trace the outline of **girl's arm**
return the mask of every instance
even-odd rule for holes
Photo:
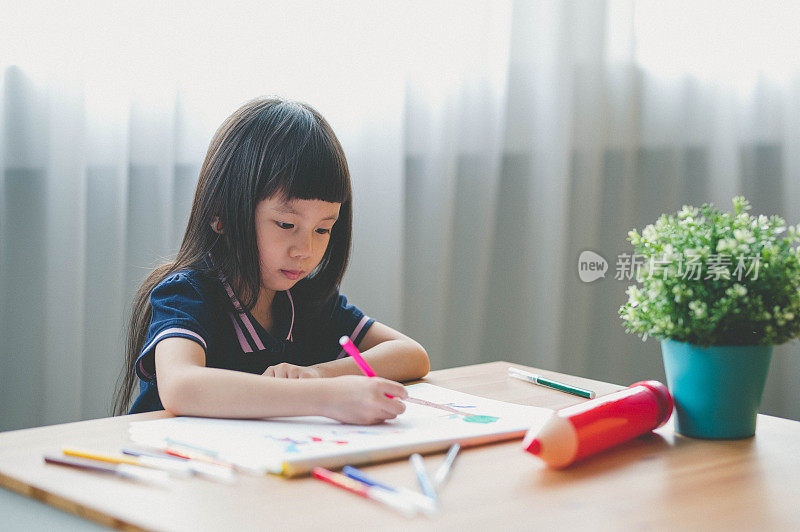
[[[358,377],[341,377],[333,379],[290,379],[266,378],[260,375],[236,371],[205,367],[205,352],[197,343],[184,338],[174,337],[160,341],[156,346],[155,359],[159,395],[166,410],[176,415],[236,418],[258,418],[280,416],[321,415],[348,423],[371,424],[394,418],[405,410],[405,405],[397,399],[389,399],[385,394],[406,399],[407,393],[402,385],[385,379]]]
[[[406,381],[419,379],[426,375],[430,368],[428,356],[425,350],[419,343],[386,325],[376,321],[368,330],[360,344],[362,355],[378,376],[395,381]],[[344,375],[362,375],[361,371],[350,356],[340,359],[311,366],[317,369],[322,377],[332,377]]]

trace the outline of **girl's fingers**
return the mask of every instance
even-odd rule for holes
[[[395,399],[396,400],[392,400],[392,413],[393,411],[395,416],[402,414],[405,411],[406,407],[404,403],[402,401]]]
[[[285,378],[298,379],[308,377],[313,377],[318,376],[312,371],[311,371],[306,367],[293,365],[286,363],[282,363],[277,365],[269,367],[262,375],[273,376],[277,378]]]
[[[391,399],[385,396],[381,404],[381,408],[383,412],[389,415],[393,418],[403,413],[406,409],[406,405],[402,401],[397,398]]]
[[[409,396],[404,386],[396,382],[392,381],[386,380],[386,388],[383,392],[401,399],[405,399]]]
[[[382,412],[384,419],[394,419],[403,412],[404,408],[401,402],[399,406],[393,404],[386,408],[382,409]]]

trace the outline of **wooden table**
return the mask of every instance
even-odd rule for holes
[[[676,436],[670,424],[652,433],[596,456],[563,471],[549,470],[536,458],[521,450],[519,440],[463,450],[440,496],[441,512],[437,517],[407,519],[387,509],[310,478],[290,479],[241,475],[233,487],[199,479],[175,479],[168,488],[156,488],[111,477],[43,464],[42,456],[68,445],[118,452],[125,442],[128,421],[164,418],[166,413],[157,412],[0,433],[0,485],[89,519],[117,528],[170,530],[341,529],[423,529],[472,530],[565,529],[800,530],[800,422],[760,415],[755,438],[735,441],[703,441]],[[496,362],[432,372],[424,381],[459,391],[515,403],[561,408],[584,400],[507,377],[508,362]],[[416,488],[414,474],[405,459],[363,468],[390,483]],[[615,385],[528,368],[569,383],[596,390],[599,395],[622,388]],[[444,456],[440,454],[425,458],[430,471]]]

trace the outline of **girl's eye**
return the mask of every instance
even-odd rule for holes
[[[320,228],[316,230],[317,233],[322,235],[331,233],[330,232],[330,229],[328,229]]]
[[[276,225],[282,229],[291,229],[295,226],[293,224],[281,222],[276,222]]]

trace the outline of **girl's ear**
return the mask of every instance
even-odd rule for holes
[[[219,234],[223,234],[223,227],[221,222],[218,216],[214,216],[210,224],[213,231]]]

